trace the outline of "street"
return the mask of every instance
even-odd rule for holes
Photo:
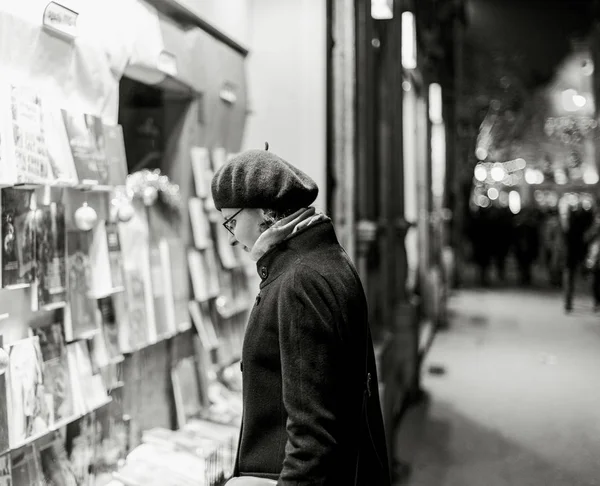
[[[422,384],[427,396],[423,402],[408,411],[397,434],[397,454],[412,465],[412,476],[405,484],[412,486],[600,486],[600,315],[592,313],[592,300],[584,296],[577,300],[572,315],[563,314],[561,295],[554,291],[512,290],[464,290],[457,292],[450,302],[451,324],[448,330],[439,332],[424,364]]]

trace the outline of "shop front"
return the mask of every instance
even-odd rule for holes
[[[247,52],[195,16],[172,16],[142,0],[109,1],[75,6],[68,2],[23,2],[0,7],[0,64],[3,74],[0,104],[0,140],[3,256],[0,307],[2,316],[0,385],[8,391],[0,415],[0,457],[3,475],[12,476],[15,484],[35,484],[63,474],[60,485],[94,480],[99,484],[169,484],[218,484],[230,473],[241,414],[239,372],[239,353],[246,315],[251,303],[246,260],[229,246],[210,198],[209,179],[227,157],[240,151],[247,110],[245,68]],[[179,449],[188,447],[203,453],[182,454]]]

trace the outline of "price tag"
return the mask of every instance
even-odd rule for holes
[[[48,3],[44,11],[43,22],[44,29],[53,34],[68,40],[72,40],[77,37],[77,22],[79,13],[56,2],[53,1]]]

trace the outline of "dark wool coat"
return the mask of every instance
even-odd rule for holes
[[[242,352],[244,413],[235,470],[235,476],[251,475],[278,480],[280,486],[353,486],[358,470],[359,485],[390,486],[389,470],[372,340],[368,331],[367,303],[357,272],[337,240],[331,223],[328,219],[302,229],[266,253],[256,264],[261,280],[260,291],[250,315]],[[365,394],[365,368],[367,351],[371,382],[366,414],[361,413]]]

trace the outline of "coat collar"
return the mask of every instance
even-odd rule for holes
[[[272,248],[259,259],[256,264],[258,274],[261,279],[260,289],[264,287],[281,275],[287,268],[302,256],[318,248],[332,245],[333,244],[339,244],[331,221],[328,219],[302,229]]]

